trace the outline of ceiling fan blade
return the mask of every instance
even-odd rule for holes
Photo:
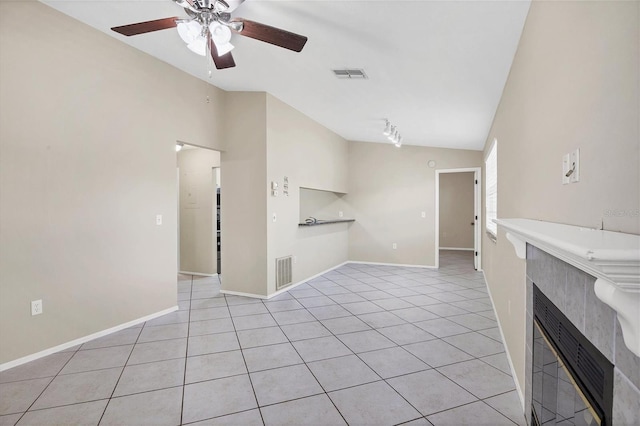
[[[237,18],[230,22],[241,22],[244,28],[240,31],[233,31],[238,34],[268,43],[300,53],[308,39],[304,36],[263,24],[253,21],[241,18]]]
[[[231,52],[229,52],[221,56],[218,56],[217,49],[213,40],[209,40],[209,45],[212,58],[217,69],[224,69],[229,68],[237,66],[236,65]]]
[[[143,22],[110,28],[114,31],[126,36],[131,36],[156,31],[176,27],[176,20],[181,19],[177,17],[170,17],[172,18],[167,18]]]

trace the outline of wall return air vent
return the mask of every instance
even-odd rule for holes
[[[342,79],[366,79],[368,78],[363,69],[334,69],[333,72],[336,77]]]

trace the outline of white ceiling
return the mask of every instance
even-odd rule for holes
[[[187,17],[185,12],[171,0],[66,0],[42,0],[48,5],[224,90],[266,91],[347,139],[372,142],[388,142],[382,134],[385,117],[397,125],[405,144],[479,150],[483,149],[517,46],[529,6],[529,1],[427,1],[355,0],[330,1],[322,0],[247,0],[233,11],[232,17],[243,17],[307,36],[309,40],[301,54],[237,35],[233,36],[235,68],[220,70],[213,69],[209,78],[207,60],[189,51],[173,29],[129,37],[112,32],[109,27],[173,16]],[[364,68],[369,78],[365,80],[340,80],[333,76],[332,68]]]

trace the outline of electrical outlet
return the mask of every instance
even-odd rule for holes
[[[393,243],[392,245],[392,249],[395,249],[393,250],[397,249],[397,243]]]
[[[43,312],[43,304],[41,299],[37,300],[31,301],[31,314],[32,316],[42,314]]]

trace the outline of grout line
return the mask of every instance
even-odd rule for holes
[[[97,424],[100,424],[104,416],[113,396],[123,374],[129,360],[135,348],[135,346],[139,339],[145,327],[146,321],[141,328],[136,339],[136,341],[132,346],[128,356],[124,364],[116,382],[105,406],[99,420]]]
[[[184,413],[184,400],[186,385],[187,363],[188,359],[189,339],[190,335],[191,315],[191,308],[193,292],[193,275],[191,275],[189,306],[188,315],[187,332],[185,349],[184,362],[184,367],[182,387],[182,391],[180,413],[180,421],[182,425]]]
[[[255,402],[256,400],[256,406],[260,415],[261,420],[264,426],[264,420],[262,412],[260,409],[259,400],[258,402],[257,396],[249,370],[241,343],[240,342],[234,319],[233,318],[229,305],[227,303],[227,308],[231,317],[232,324],[234,328],[234,330],[240,353],[242,357],[246,372],[247,377],[249,381],[254,397]],[[224,294],[225,300],[228,297]]]

